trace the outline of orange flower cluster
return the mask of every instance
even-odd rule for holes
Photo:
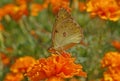
[[[23,79],[24,78],[22,73],[8,73],[5,78],[4,81],[22,81]]]
[[[78,4],[80,12],[81,11],[85,11],[86,9],[86,4],[83,2],[79,2]]]
[[[8,4],[4,6],[1,8],[0,9],[0,19],[1,21],[3,17],[7,15],[10,15],[14,20],[18,21],[20,19],[22,18],[20,17],[27,16],[30,14],[33,16],[36,16],[36,14],[43,9],[44,9],[44,5],[42,6],[39,4],[32,3],[29,8],[29,4],[28,6],[29,3],[27,3],[33,1],[31,0],[16,0],[16,4]],[[36,13],[35,15],[32,13]]]
[[[5,81],[20,81],[24,78],[23,75],[27,70],[28,68],[29,67],[33,64],[35,63],[35,59],[29,56],[24,56],[26,57],[22,57],[16,60],[14,64],[12,65],[10,69],[11,71],[11,72],[7,74],[4,80]]]
[[[1,8],[0,9],[0,19],[1,21],[3,17],[7,15],[10,15],[14,20],[18,21],[18,20],[22,18],[20,17],[26,16],[30,15],[29,14],[33,16],[37,16],[39,14],[37,13],[44,9],[48,7],[49,3],[52,7],[52,9],[54,13],[58,12],[59,8],[63,7],[64,8],[68,10],[69,11],[70,10],[69,5],[70,1],[69,3],[69,0],[62,0],[64,1],[60,0],[45,0],[43,4],[33,3],[32,2],[29,6],[28,4],[33,0],[15,0],[16,2],[15,3],[17,4],[8,4],[4,6]]]
[[[56,13],[58,12],[60,8],[64,8],[69,11],[70,11],[69,4],[70,6],[70,1],[68,0],[48,0],[48,2],[46,2],[52,6],[52,9],[55,14]]]
[[[77,76],[81,76],[86,77],[86,73],[82,71],[82,66],[80,64],[76,64],[74,63],[75,59],[76,58],[72,58],[70,54],[66,53],[63,53],[59,55],[55,54],[52,54],[52,56],[47,58],[48,59],[43,58],[37,61],[34,65],[29,68],[26,75],[30,78],[31,81],[39,81],[45,79],[48,81],[65,81],[62,79],[66,78],[70,78],[76,75]]]
[[[116,49],[120,50],[120,42],[116,40],[114,40],[113,42],[112,40],[112,44]]]
[[[107,69],[104,73],[104,79],[103,77],[102,81],[120,81],[120,53],[118,52],[109,52],[106,54],[105,55],[101,63],[102,63],[102,67],[105,68],[106,66]]]
[[[28,3],[34,1],[32,0],[15,0],[15,2],[19,5],[27,4]]]
[[[31,5],[31,15],[33,16],[37,16],[39,12],[46,8],[48,6],[43,6],[46,4],[41,5],[36,3],[32,4]]]
[[[91,14],[91,16],[96,16],[97,15],[101,18],[107,20],[117,21],[120,17],[120,5],[118,4],[120,1],[118,0],[98,0],[100,1],[94,0],[89,0],[87,3],[87,9],[86,7],[87,12],[90,12]]]
[[[27,70],[29,66],[32,66],[30,65],[35,63],[35,59],[29,56],[24,56],[26,57],[22,57],[16,60],[16,62],[11,66],[10,70],[15,73],[25,73]]]
[[[2,20],[3,17],[7,15],[10,15],[14,20],[18,21],[21,17],[25,15],[26,17],[28,14],[28,12],[27,5],[20,5],[18,6],[14,4],[8,4],[4,6],[0,9],[0,14],[1,12],[0,16],[0,20]]]

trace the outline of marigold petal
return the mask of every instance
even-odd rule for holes
[[[46,80],[47,81],[64,81],[62,78],[58,77],[51,77]]]
[[[108,54],[107,52],[101,62],[102,63],[102,67],[106,68],[106,70],[103,75],[104,76],[102,80],[103,81],[120,81],[120,76],[119,78],[120,74],[120,53],[118,52],[108,52]]]
[[[15,73],[20,72],[25,73],[27,71],[28,67],[35,63],[35,59],[29,56],[24,56],[26,57],[22,57],[16,60],[16,62],[11,66],[10,70]]]
[[[5,77],[4,81],[22,81],[23,79],[24,78],[22,73],[8,73]]]

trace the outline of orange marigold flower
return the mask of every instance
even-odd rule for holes
[[[120,72],[119,71],[113,72],[107,71],[105,72],[104,73],[104,79],[103,77],[102,81],[120,81]]]
[[[31,15],[33,16],[37,16],[39,12],[43,10],[44,8],[44,6],[39,4],[35,4],[35,3],[31,5]]]
[[[18,21],[20,18],[24,16],[28,16],[28,10],[27,5],[21,5],[19,6],[15,6],[13,10],[14,11],[11,11],[10,15],[14,20]]]
[[[112,40],[112,44],[116,49],[120,50],[120,42],[115,40],[113,42]]]
[[[5,14],[4,11],[4,9],[3,8],[0,8],[0,22]]]
[[[28,16],[28,9],[26,4],[17,6],[13,4],[7,4],[9,5],[5,5],[3,8],[6,14],[10,15],[13,19],[17,21],[23,16]]]
[[[94,0],[89,0],[87,3],[87,8],[86,8],[88,13],[89,12],[90,12],[92,16],[96,16],[97,15],[101,18],[106,20],[109,19],[107,20],[117,21],[120,17],[120,7],[115,0],[98,0],[100,1]]]
[[[56,81],[56,79],[60,81],[61,81],[65,78],[70,78],[76,75],[77,76],[82,76],[86,77],[86,73],[82,71],[82,66],[80,64],[76,64],[74,63],[75,59],[76,58],[72,58],[70,54],[66,53],[62,53],[61,55],[53,54],[52,55],[52,56],[47,58],[46,60],[46,58],[42,58],[36,62],[33,66],[29,68],[27,72],[27,76],[33,81],[37,81],[45,79],[47,79],[47,81]]]
[[[6,65],[8,65],[10,63],[10,59],[7,57],[5,53],[0,52],[0,59],[1,59],[3,64]]]
[[[79,2],[78,6],[79,4],[79,10],[81,11],[85,11],[86,10],[86,6],[85,2]]]
[[[52,6],[52,10],[55,14],[56,13],[58,12],[60,8],[64,8],[68,11],[70,11],[69,4],[70,6],[70,1],[68,0],[49,0],[49,4]],[[48,3],[48,2],[47,1],[47,3]]]
[[[104,59],[103,57],[101,64],[102,62],[102,67],[106,68],[105,67],[107,68],[103,75],[104,76],[102,80],[103,81],[120,81],[120,53],[118,52],[110,52],[106,54],[105,53]]]
[[[26,4],[33,1],[34,0],[16,0],[16,3],[20,5]]]
[[[15,73],[19,72],[24,73],[27,71],[28,67],[29,67],[33,64],[35,63],[35,59],[34,58],[29,56],[24,56],[26,57],[22,57],[16,60],[14,64],[11,66],[10,70]]]
[[[107,52],[101,62],[102,63],[102,67],[110,67],[108,66],[112,67],[115,67],[120,66],[120,53],[118,52],[108,52],[108,54]]]
[[[5,77],[4,81],[22,81],[23,79],[24,78],[22,73],[8,73]]]
[[[13,4],[8,4],[3,7],[5,14],[10,14],[12,12],[14,12],[10,10],[14,10],[15,5]]]

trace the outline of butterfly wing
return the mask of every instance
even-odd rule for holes
[[[61,9],[58,13],[58,15],[56,19],[56,21],[53,28],[52,34],[52,38],[53,48],[56,50],[62,49],[63,50],[69,49],[71,47],[80,42],[83,37],[82,31],[78,23],[75,22],[71,16],[70,13],[68,13],[65,9]]]

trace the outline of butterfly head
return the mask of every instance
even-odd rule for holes
[[[53,54],[60,54],[65,52],[65,50],[60,49],[56,49],[52,47],[48,49],[48,53],[49,52]]]
[[[49,52],[53,54],[59,54],[59,52],[55,49],[52,47],[48,49],[48,53]]]

